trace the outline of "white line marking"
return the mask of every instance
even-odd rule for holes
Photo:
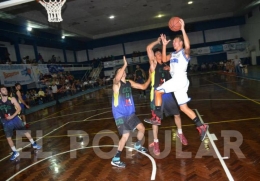
[[[38,161],[28,166],[16,173],[14,175],[7,179],[7,181],[11,180],[12,179],[24,171],[35,165],[52,157],[58,156],[63,154],[78,150],[80,150],[89,148],[100,147],[119,147],[116,145],[102,145],[100,146],[92,146],[81,148],[79,148],[63,152],[59,153],[55,155],[53,155]],[[151,160],[152,165],[152,169],[151,180],[155,180],[157,168],[156,169],[156,165],[155,161],[152,156],[151,156],[146,153],[144,153],[138,150],[135,150],[146,156]],[[133,148],[126,146],[124,147],[128,149],[133,149]]]
[[[214,141],[217,140],[218,140],[215,134],[211,133],[213,134],[210,134],[212,138]]]
[[[57,130],[61,128],[62,127],[63,127],[68,124],[74,122],[84,122],[89,120],[86,120],[92,117],[96,117],[95,116],[103,114],[108,112],[112,112],[111,111],[107,111],[105,112],[104,112],[97,114],[91,116],[83,120],[79,121],[71,121],[64,124],[48,133],[41,137],[35,140],[36,141],[37,141],[43,138]],[[0,162],[4,160],[9,157],[9,155],[5,157],[0,160]],[[22,149],[26,148],[27,147],[31,146],[31,144],[27,144],[29,145],[24,146]]]
[[[234,181],[234,180],[226,164],[223,159],[223,158],[220,154],[212,138],[210,133],[209,132],[208,130],[207,133],[206,133],[208,137],[215,152],[225,172],[229,180],[230,181]],[[196,112],[198,116],[201,120],[202,123],[204,123],[197,109],[195,109]]]

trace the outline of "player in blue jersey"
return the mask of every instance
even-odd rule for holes
[[[150,120],[150,124],[160,125],[161,123],[162,113],[161,109],[162,101],[162,95],[165,93],[173,92],[180,107],[180,110],[184,112],[190,119],[192,119],[196,126],[196,127],[200,134],[200,140],[202,141],[204,140],[209,126],[202,123],[200,119],[196,115],[194,111],[189,108],[187,104],[190,100],[187,94],[188,89],[189,85],[189,81],[187,75],[187,68],[190,58],[190,44],[189,39],[184,28],[185,24],[183,20],[180,18],[181,30],[183,35],[181,36],[179,35],[174,38],[173,43],[173,47],[175,51],[170,54],[166,56],[166,47],[170,40],[166,40],[166,36],[163,34],[161,34],[161,38],[163,46],[162,57],[163,62],[167,62],[170,61],[170,73],[172,78],[164,83],[160,86],[156,88],[155,95],[155,111],[156,117]]]
[[[146,152],[148,150],[142,146],[141,142],[144,136],[145,130],[144,126],[139,119],[135,114],[135,107],[132,94],[132,88],[144,90],[147,88],[150,83],[150,76],[144,84],[140,84],[135,82],[131,80],[126,80],[126,74],[125,70],[127,66],[127,62],[125,57],[123,57],[124,63],[123,67],[119,68],[115,73],[115,77],[113,80],[113,87],[112,106],[112,110],[114,119],[120,135],[122,135],[118,145],[118,150],[116,154],[112,159],[111,164],[118,167],[125,167],[125,163],[120,161],[120,156],[123,149],[129,137],[131,131],[138,130],[137,137],[138,141],[134,144],[134,148],[142,152]]]
[[[0,117],[8,143],[14,153],[11,156],[10,160],[14,160],[19,156],[19,152],[17,151],[12,139],[13,133],[14,130],[18,130],[22,131],[27,138],[28,138],[31,143],[33,148],[36,149],[41,149],[41,146],[37,144],[36,143],[33,139],[30,134],[25,128],[23,123],[20,117],[18,116],[21,110],[21,108],[15,97],[8,97],[8,93],[7,89],[4,85],[0,85]]]

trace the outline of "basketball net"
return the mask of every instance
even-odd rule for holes
[[[62,17],[61,16],[61,11],[62,7],[66,1],[67,0],[49,0],[48,2],[45,0],[39,0],[39,3],[41,3],[43,7],[44,6],[47,11],[48,17],[48,21],[51,22],[59,22],[63,21]]]

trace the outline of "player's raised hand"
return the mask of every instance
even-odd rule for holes
[[[167,45],[171,40],[167,40],[166,37],[166,35],[165,34],[161,34],[160,37],[161,37],[162,43],[163,45]]]

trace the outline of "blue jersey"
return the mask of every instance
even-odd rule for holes
[[[119,93],[113,93],[112,100],[112,110],[114,118],[115,119],[122,118],[120,117],[130,116],[130,115],[135,113],[135,108],[133,99],[132,94],[132,90],[131,85],[129,81],[126,81],[126,83],[120,81],[121,85],[119,91]]]

